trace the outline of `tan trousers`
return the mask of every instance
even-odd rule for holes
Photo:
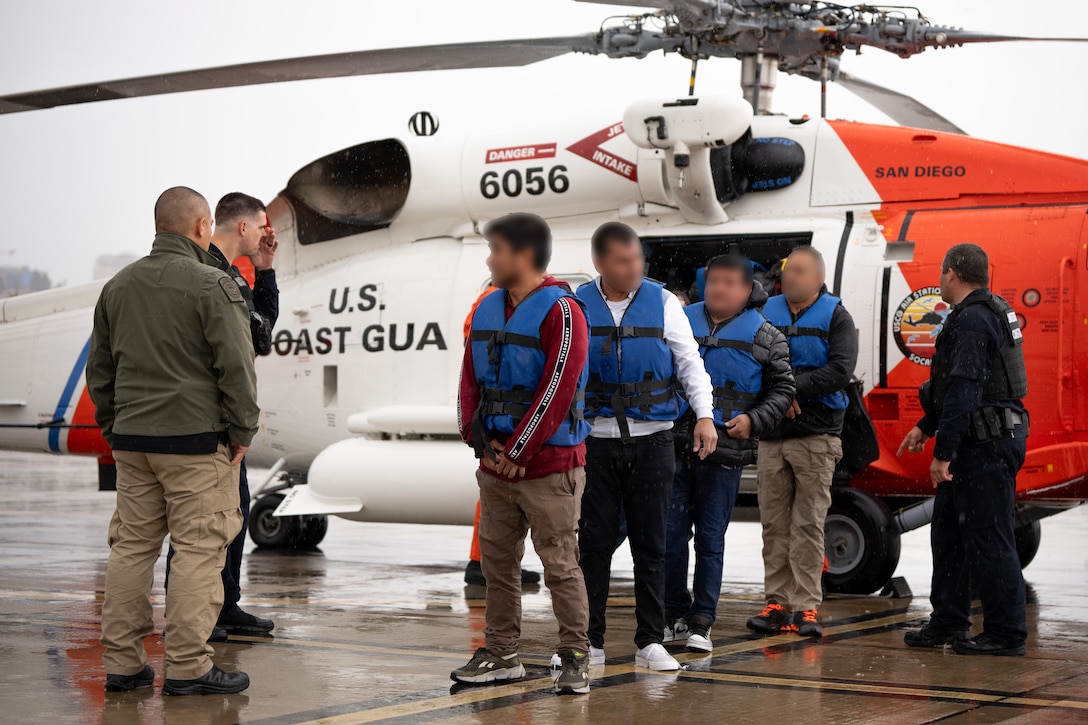
[[[802,438],[760,442],[757,463],[758,503],[763,530],[766,598],[775,600],[792,611],[816,609],[822,600],[821,581],[824,557],[824,523],[831,500],[830,488],[835,467],[842,455],[841,441],[837,436],[815,435]]]
[[[579,565],[578,526],[585,483],[584,467],[538,479],[509,482],[481,471],[477,473],[480,490],[481,512],[479,531],[482,571],[487,582],[485,635],[487,647],[493,654],[504,656],[518,651],[521,629],[521,566],[527,532],[531,531],[534,547],[544,566],[544,581],[551,594],[553,611],[559,626],[559,652],[574,650],[588,652],[588,604],[582,571]]]
[[[166,678],[195,680],[212,668],[212,649],[207,643],[223,600],[221,576],[226,547],[241,529],[242,517],[239,507],[239,467],[231,466],[227,446],[221,445],[215,454],[179,455],[114,451],[117,468],[117,505],[109,529],[110,550],[102,615],[102,640],[106,673],[132,675],[140,672],[147,662],[142,640],[154,632],[150,595],[153,583],[153,568],[168,532],[175,550],[166,602]]]

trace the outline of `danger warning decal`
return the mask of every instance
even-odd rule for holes
[[[487,150],[485,156],[485,163],[493,163],[515,161],[530,160],[555,157],[557,145],[553,143],[491,149]]]
[[[624,134],[623,123],[618,123],[593,134],[569,146],[567,150],[587,160],[613,172],[631,181],[637,181],[637,169],[634,163],[613,154],[600,147],[614,137]]]

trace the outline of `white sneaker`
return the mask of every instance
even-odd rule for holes
[[[690,651],[708,653],[713,651],[713,646],[710,637],[710,628],[703,630],[693,630],[689,633],[686,644],[686,649]]]
[[[663,635],[662,642],[670,642],[686,639],[689,635],[689,631],[687,622],[684,618],[679,618],[671,625],[666,625]]]
[[[603,648],[596,648],[591,645],[589,652],[589,665],[605,665],[605,652]]]
[[[638,649],[635,654],[635,667],[646,667],[654,671],[676,671],[680,669],[680,663],[668,653],[661,644],[654,643],[642,648]]]

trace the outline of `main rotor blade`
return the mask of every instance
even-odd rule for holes
[[[965,131],[929,107],[912,97],[840,71],[836,82],[849,90],[887,115],[900,125],[966,135]]]
[[[451,69],[524,66],[578,50],[589,50],[597,46],[592,35],[578,36],[492,41],[384,49],[265,61],[133,78],[0,96],[0,114],[21,112],[74,104],[220,88],[326,78]]]
[[[926,32],[927,40],[936,41],[941,45],[956,45],[970,43],[1010,42],[1088,42],[1088,37],[1050,37],[1028,36],[1016,36],[952,29],[941,28]],[[943,38],[935,37],[942,34]]]

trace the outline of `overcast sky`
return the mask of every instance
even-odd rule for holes
[[[46,269],[56,282],[87,282],[98,254],[147,252],[153,234],[151,209],[160,190],[179,183],[195,187],[213,201],[227,191],[240,190],[271,200],[297,168],[322,155],[366,140],[406,134],[406,119],[416,110],[434,111],[449,139],[490,124],[544,125],[574,115],[586,104],[613,105],[617,120],[630,100],[686,93],[688,63],[677,56],[639,60],[566,56],[523,68],[450,71],[314,81],[127,100],[0,116],[0,206],[5,232],[0,241],[0,262]],[[0,94],[232,63],[361,49],[589,32],[617,9],[567,0],[363,2],[357,0],[259,1],[190,0],[168,4],[134,0],[45,0],[33,3],[5,2],[0,10],[4,31],[0,51]],[[908,61],[875,50],[842,59],[844,70],[916,96],[977,137],[1088,158],[1087,44],[1008,44],[930,51]],[[1088,34],[1088,1],[1070,0],[1031,3],[1020,0],[919,0],[933,22],[1009,34]],[[818,85],[804,79],[781,77],[774,111],[818,115]],[[736,92],[739,62],[714,59],[700,66],[698,92]],[[888,123],[888,119],[841,88],[829,91],[830,117]]]

